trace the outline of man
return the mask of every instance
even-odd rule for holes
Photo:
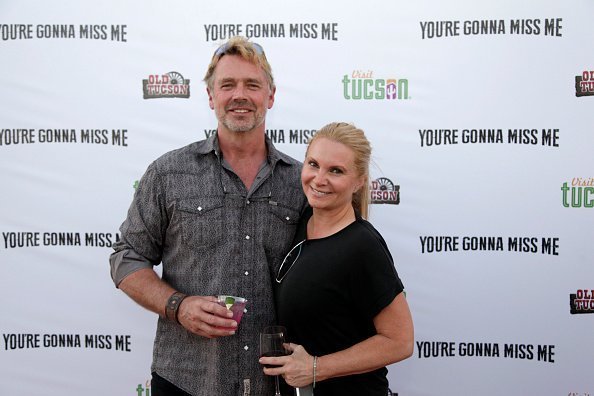
[[[210,106],[218,120],[217,132],[213,137],[165,154],[150,165],[140,181],[126,219],[120,228],[121,240],[115,244],[110,260],[112,277],[116,285],[141,306],[159,314],[153,353],[151,395],[202,395],[215,396],[272,394],[271,379],[264,376],[259,363],[259,330],[275,322],[272,283],[280,262],[290,247],[305,199],[300,187],[300,163],[275,149],[265,134],[266,111],[273,106],[276,90],[270,67],[261,46],[236,36],[215,51],[205,77]],[[248,300],[240,326],[233,320],[231,311],[217,304],[213,296],[219,294],[241,296]],[[161,279],[152,268],[161,262],[163,266]]]

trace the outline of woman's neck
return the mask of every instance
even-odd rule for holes
[[[354,209],[349,204],[349,206],[338,211],[330,212],[325,210],[313,209],[313,215],[309,220],[307,226],[307,239],[317,239],[326,237],[334,234],[345,228],[356,220]]]

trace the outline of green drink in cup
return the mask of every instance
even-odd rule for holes
[[[226,295],[218,295],[217,300],[218,304],[225,307],[233,312],[233,316],[232,319],[236,321],[238,326],[244,313],[245,307],[248,299],[241,297]],[[233,330],[230,327],[229,330]]]

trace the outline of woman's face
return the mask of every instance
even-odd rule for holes
[[[354,163],[355,155],[353,151],[345,145],[326,138],[318,138],[311,143],[306,154],[301,175],[302,187],[311,207],[321,210],[339,211],[351,206],[352,196],[363,184],[363,177],[357,174]]]

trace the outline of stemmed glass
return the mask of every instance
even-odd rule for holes
[[[288,355],[288,353],[284,346],[285,342],[286,328],[282,326],[270,326],[264,328],[260,334],[260,357],[275,357]],[[275,378],[275,396],[281,396],[279,385],[279,380],[278,375]],[[273,367],[269,365],[265,365],[265,367]]]

